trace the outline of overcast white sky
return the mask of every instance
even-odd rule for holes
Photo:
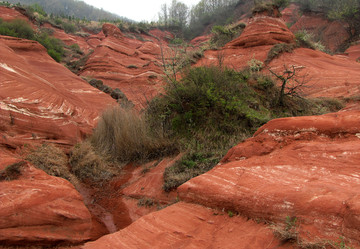
[[[160,10],[160,6],[165,3],[170,4],[172,0],[82,0],[85,2],[95,7],[102,8],[107,11],[123,16],[136,21],[141,21],[145,20],[150,22],[151,21],[156,21],[158,18],[158,13]],[[197,4],[201,0],[179,0],[189,6]]]

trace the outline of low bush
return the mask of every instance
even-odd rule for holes
[[[0,171],[0,181],[10,181],[18,179],[21,175],[21,171],[26,162],[22,161],[16,163],[14,163],[8,166],[3,170]]]
[[[214,167],[218,162],[220,158],[215,155],[211,153],[205,154],[200,153],[202,152],[193,152],[185,155],[182,159],[177,162],[172,166],[165,169],[164,176],[164,183],[163,188],[166,192],[171,191],[192,178],[204,173],[208,171]]]
[[[5,22],[0,19],[0,35],[5,35],[10,36],[37,41],[41,44],[46,48],[48,53],[55,61],[60,62],[64,54],[64,45],[62,41],[49,35],[47,30],[40,30],[44,32],[35,33],[31,27],[26,21],[17,19],[9,22]]]
[[[41,44],[47,49],[48,53],[55,61],[60,62],[65,53],[64,50],[64,45],[62,41],[58,39],[48,35],[47,33],[39,33],[41,34],[37,34],[35,40],[39,42]]]
[[[72,176],[69,170],[68,165],[68,159],[65,153],[60,149],[50,144],[44,144],[34,149],[26,156],[26,160],[32,163],[35,167],[40,169],[44,171],[48,174],[54,176],[63,178],[69,181],[72,181]]]
[[[63,22],[61,25],[61,26],[66,33],[75,33],[77,31],[77,27],[72,23],[67,22]]]
[[[224,45],[240,35],[245,26],[242,22],[241,24],[238,25],[233,27],[230,27],[218,25],[213,26],[211,31],[212,33],[212,37],[210,41],[213,47],[217,48],[219,47],[223,47]]]
[[[87,141],[77,145],[71,150],[69,162],[71,166],[71,171],[79,180],[84,181],[89,181],[92,183],[100,183],[106,181],[110,179],[117,173],[120,168],[115,166],[110,163],[102,156],[97,153],[91,143]]]
[[[296,42],[298,47],[311,48],[309,49],[318,50],[323,52],[327,52],[325,46],[323,45],[319,42],[315,42],[314,39],[314,35],[310,33],[309,34],[306,30],[302,30],[295,33]]]
[[[32,40],[34,39],[34,32],[30,25],[25,21],[23,20],[18,19],[8,22],[3,21],[0,17],[0,35],[12,36],[15,37],[27,39]]]
[[[147,112],[147,119],[151,127],[161,127],[164,136],[178,141],[183,151],[187,151],[187,155],[177,164],[167,169],[164,175],[164,189],[168,191],[175,188],[186,181],[211,169],[224,155],[230,148],[247,137],[259,127],[273,117],[272,112],[264,103],[272,103],[272,94],[266,93],[276,86],[269,84],[264,86],[263,90],[256,89],[248,84],[250,72],[239,72],[229,69],[222,69],[215,67],[199,67],[189,69],[180,81],[170,83],[164,95],[153,99],[150,103]]]
[[[286,52],[287,53],[291,53],[296,48],[296,44],[293,44],[281,43],[279,44],[275,44],[270,50],[267,55],[267,57],[265,61],[265,64],[269,64],[273,59],[278,58],[281,54]]]
[[[176,188],[193,177],[206,172],[215,166],[230,148],[248,137],[262,125],[273,118],[323,113],[328,109],[320,107],[318,103],[296,96],[284,96],[284,105],[278,105],[280,90],[269,76],[263,75],[256,71],[246,71],[238,72],[231,69],[214,67],[198,67],[189,69],[182,76],[181,81],[171,81],[165,89],[165,93],[155,98],[150,102],[146,112],[147,122],[155,129],[161,128],[164,137],[175,140],[179,143],[181,150],[186,153],[181,160],[166,170],[164,174],[164,190],[169,191]],[[334,108],[340,108],[330,100],[328,104]]]

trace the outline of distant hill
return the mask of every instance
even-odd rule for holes
[[[50,14],[51,13],[57,15],[73,16],[81,19],[85,18],[89,20],[107,20],[122,19],[130,21],[129,19],[117,15],[89,5],[82,1],[74,0],[7,0],[7,2],[15,4],[19,3],[25,5],[29,5],[38,4],[43,7],[46,12]]]

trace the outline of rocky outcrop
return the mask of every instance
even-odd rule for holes
[[[18,11],[14,8],[9,8],[2,6],[0,6],[0,18],[4,20],[5,21],[11,21],[16,19],[20,19],[29,22],[27,23],[31,23],[27,17],[23,14]]]
[[[230,217],[227,213],[217,210],[208,209],[197,205],[180,202],[158,212],[152,213],[143,217],[126,228],[116,233],[105,236],[96,241],[85,244],[82,249],[126,248],[128,249],[135,248],[233,248],[242,249],[275,248],[290,248],[283,245],[275,238],[271,230],[262,225],[238,216]]]
[[[112,37],[119,38],[123,37],[123,35],[121,31],[114,25],[113,24],[105,23],[102,27],[102,32],[104,33],[105,37]]]
[[[240,37],[230,42],[226,46],[227,48],[242,47],[246,48],[251,47],[261,46],[268,45],[272,45],[280,43],[293,43],[295,40],[294,34],[290,31],[282,20],[278,18],[266,16],[257,16],[251,19],[250,19],[248,24],[244,30]]]
[[[161,43],[149,40],[144,42],[139,40],[129,38],[122,35],[120,30],[115,25],[109,24],[103,25],[103,31],[106,37],[98,46],[88,60],[80,75],[86,77],[90,77],[102,80],[104,84],[109,86],[114,89],[119,88],[134,105],[138,110],[147,105],[147,101],[151,99],[161,91],[163,84],[162,76],[163,74],[161,66],[161,46],[167,46]]]
[[[37,245],[35,244],[50,245],[60,243],[77,243],[85,241],[90,238],[90,232],[92,228],[91,217],[89,212],[83,203],[82,197],[68,181],[60,178],[49,176],[44,172],[35,168],[28,163],[15,158],[6,152],[0,150],[0,214],[1,218],[0,223],[0,244],[25,244]]]
[[[358,43],[349,47],[345,52],[345,54],[347,54],[351,59],[355,61],[360,62],[360,46],[359,41]]]
[[[61,65],[55,62],[47,53],[45,49],[38,42],[3,36],[0,36],[0,68],[1,78],[0,85],[1,89],[0,98],[0,129],[2,133],[0,143],[15,148],[26,143],[46,141],[67,145],[72,145],[78,141],[94,127],[98,114],[109,105],[115,104],[114,99],[99,91]]]
[[[295,23],[291,26],[290,30],[295,33],[299,31],[306,30],[310,34],[312,34],[315,41],[320,41],[324,45],[331,51],[335,51],[341,47],[350,37],[349,33],[348,33],[346,24],[338,21],[331,21],[323,17],[323,15],[315,14],[308,13],[303,15],[297,19]]]
[[[179,195],[181,200],[201,204],[206,206],[238,211],[242,215],[256,219],[261,217],[278,224],[286,224],[288,219],[293,219],[296,230],[295,237],[305,245],[335,241],[341,236],[345,238],[347,245],[360,246],[360,231],[359,227],[360,215],[360,208],[358,194],[360,190],[359,177],[360,153],[360,127],[359,110],[351,110],[317,117],[303,117],[276,119],[261,127],[252,138],[230,150],[221,163],[209,172],[193,179],[178,188]]]
[[[289,68],[293,66],[296,68],[298,80],[306,82],[305,86],[302,90],[302,94],[309,97],[324,97],[337,98],[352,97],[360,94],[360,90],[358,84],[360,77],[360,64],[352,59],[344,55],[336,55],[332,56],[319,51],[303,48],[298,48],[289,53],[281,53],[278,58],[272,60],[262,72],[271,76],[267,68],[280,74],[284,71],[284,65]],[[268,53],[272,46],[249,47],[251,48],[237,47],[226,47],[221,50],[209,50],[204,53],[204,57],[197,62],[195,66],[219,65],[219,58],[222,58],[221,64],[237,70],[242,70],[249,67],[249,62],[253,59],[259,60],[265,62]],[[355,46],[353,55],[356,56],[356,48]]]
[[[279,73],[284,70],[284,65],[294,65],[297,69],[298,75],[298,79],[302,80],[304,79],[307,84],[302,93],[310,97],[319,97],[342,98],[360,95],[359,83],[360,75],[360,64],[350,59],[346,56],[340,55],[331,56],[322,52],[304,48],[299,48],[290,53],[283,53],[279,58],[272,61],[268,66]]]

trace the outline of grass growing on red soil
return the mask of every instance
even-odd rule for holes
[[[79,179],[83,181],[88,179],[94,182],[99,182],[109,180],[118,173],[122,166],[130,162],[135,162],[142,163],[178,153],[178,148],[175,143],[158,134],[155,130],[150,130],[144,120],[139,114],[132,110],[123,108],[119,106],[114,106],[103,113],[92,135],[84,142],[75,146],[71,152],[70,163],[73,172]]]
[[[54,146],[50,144],[44,144],[39,146],[34,149],[32,149],[30,153],[26,156],[26,160],[32,163],[35,167],[40,169],[46,172],[47,174],[58,177],[61,177],[71,182],[73,177],[69,170],[68,164],[68,160],[67,156],[61,149]]]
[[[275,118],[292,116],[315,115],[338,110],[342,108],[341,102],[327,99],[321,100],[309,100],[297,95],[285,95],[284,104],[280,106],[278,102],[280,90],[271,78],[256,72],[246,71],[238,72],[229,68],[207,67],[199,67],[190,69],[184,73],[181,80],[169,82],[164,94],[152,100],[147,110],[147,121],[151,127],[161,128],[164,136],[180,143],[181,150],[186,153],[183,158],[173,166],[165,169],[163,190],[168,191],[176,188],[183,183],[196,176],[206,172],[214,167],[231,147],[237,144],[253,134],[258,128],[270,120]]]

